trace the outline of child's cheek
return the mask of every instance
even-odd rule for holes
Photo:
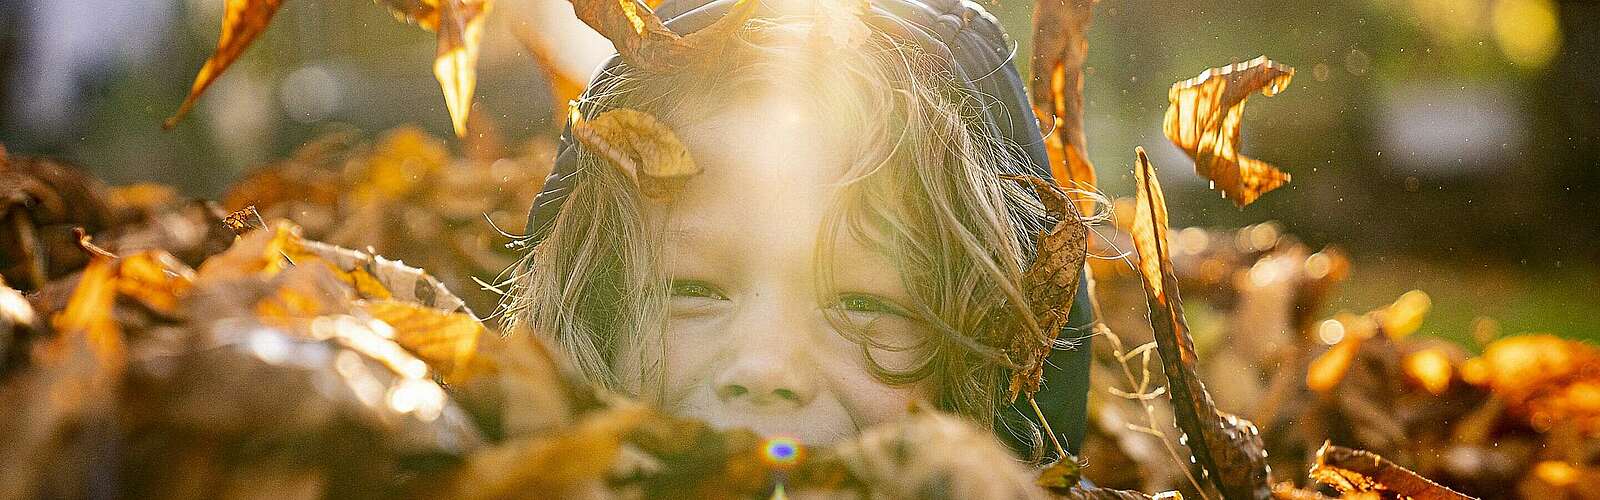
[[[897,420],[905,415],[917,401],[929,401],[931,393],[930,382],[926,380],[902,385],[890,385],[874,374],[872,366],[863,354],[861,346],[842,335],[835,334],[830,341],[823,343],[829,352],[819,357],[819,373],[827,378],[831,390],[850,414],[858,427],[864,428],[876,424]],[[902,371],[914,368],[921,355],[913,351],[892,352],[884,349],[872,349],[872,357],[880,367],[892,371]],[[896,330],[880,323],[872,332],[879,342],[900,342],[915,338],[916,333],[908,326]]]

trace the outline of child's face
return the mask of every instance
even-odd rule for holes
[[[787,434],[815,444],[853,435],[861,428],[905,414],[913,400],[926,397],[929,384],[889,385],[870,373],[861,345],[845,337],[826,315],[839,313],[852,324],[864,326],[872,338],[895,345],[913,344],[926,333],[909,319],[889,311],[911,302],[894,263],[845,233],[834,239],[827,264],[818,262],[819,245],[826,244],[821,229],[847,165],[845,138],[824,117],[778,96],[759,99],[676,131],[704,172],[690,181],[667,206],[648,207],[654,217],[662,217],[667,232],[665,260],[673,285],[664,337],[664,409],[726,427],[747,427],[764,434]],[[885,368],[906,369],[926,352],[873,349],[872,358]],[[616,369],[637,385],[640,369],[627,361]],[[818,275],[831,271],[835,287],[819,291]]]

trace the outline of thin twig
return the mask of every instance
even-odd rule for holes
[[[1043,414],[1034,397],[1031,394],[1027,399],[1036,415],[1039,419],[1045,431],[1053,445],[1058,455],[1058,459],[1064,460],[1069,458],[1068,454],[1052,429],[1048,421]]]
[[[1149,375],[1147,367],[1142,371],[1146,375],[1142,381],[1135,377],[1126,360],[1132,354],[1126,354],[1120,338],[1103,322],[1104,315],[1095,292],[1095,282],[1087,267],[1084,276],[1090,290],[1089,300],[1095,319],[1092,331],[1103,335],[1113,343],[1113,354],[1120,360],[1119,364],[1128,383],[1136,394],[1148,393]],[[1162,444],[1169,456],[1182,472],[1191,485],[1203,500],[1210,500],[1209,496],[1198,480],[1193,474],[1166,434],[1158,429],[1154,406],[1147,400],[1140,400],[1139,405],[1144,411],[1149,430]],[[1150,350],[1144,349],[1144,358],[1147,364]]]

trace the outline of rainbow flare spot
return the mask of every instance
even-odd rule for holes
[[[769,438],[763,445],[762,457],[765,461],[774,466],[786,466],[795,464],[802,453],[802,444],[796,439],[784,436]]]

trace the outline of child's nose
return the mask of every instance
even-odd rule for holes
[[[797,352],[792,351],[793,346],[774,345],[765,343],[759,343],[740,350],[730,364],[722,370],[714,380],[714,390],[718,398],[727,403],[737,403],[761,407],[784,408],[798,408],[808,405],[815,393],[815,383],[808,377]]]

